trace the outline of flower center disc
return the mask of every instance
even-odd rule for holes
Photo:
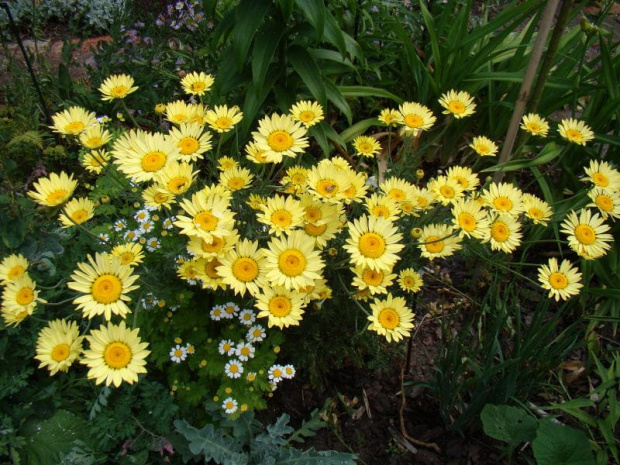
[[[300,251],[293,249],[288,249],[281,254],[278,261],[278,265],[281,272],[285,275],[290,277],[295,276],[302,274],[306,267],[306,260],[304,256]]]
[[[371,270],[372,269],[366,269],[362,274],[362,278],[365,283],[372,286],[378,286],[382,283],[384,276],[383,272]]]
[[[568,280],[564,274],[557,272],[553,272],[549,277],[549,284],[555,289],[563,289],[567,287],[568,285]]]
[[[245,182],[243,178],[235,177],[236,178],[231,178],[228,182],[228,187],[233,190],[237,190],[241,189],[245,186]]]
[[[205,272],[209,278],[213,279],[217,279],[222,277],[217,273],[217,267],[221,266],[223,264],[216,259],[208,263],[205,267]]]
[[[126,86],[117,86],[113,88],[110,92],[110,95],[116,98],[122,98],[126,95],[127,91],[128,90]]]
[[[614,206],[613,202],[610,197],[609,197],[605,195],[600,195],[596,198],[595,202],[598,207],[603,211],[608,212],[613,210]]]
[[[474,217],[474,216],[469,213],[462,213],[458,216],[458,220],[459,224],[465,231],[470,232],[474,230],[476,226],[477,223]]]
[[[199,147],[199,142],[195,138],[189,137],[185,137],[179,142],[178,146],[182,155],[190,155],[197,151]]]
[[[91,293],[95,301],[99,303],[106,304],[112,303],[118,301],[122,292],[122,284],[120,279],[114,275],[106,274],[98,277],[93,284]]]
[[[433,253],[440,253],[444,248],[444,242],[438,239],[440,239],[440,238],[436,236],[431,236],[427,238],[427,242],[432,242],[430,243],[425,245],[426,248],[428,252]]]
[[[201,245],[202,250],[207,253],[212,253],[220,251],[223,247],[224,245],[224,241],[223,239],[216,236],[213,236],[212,242],[210,243],[207,242],[203,240],[202,244]]]
[[[65,126],[65,130],[70,133],[75,134],[82,132],[85,126],[82,122],[71,122]]]
[[[504,222],[497,222],[492,226],[491,231],[491,235],[495,240],[499,242],[503,242],[507,240],[509,236],[509,229]]]
[[[284,210],[279,210],[274,212],[271,218],[273,224],[280,227],[285,228],[291,225],[292,221],[292,217],[290,213]]]
[[[52,351],[51,357],[54,361],[59,362],[63,361],[69,357],[70,351],[69,345],[65,343],[62,343],[55,346]]]
[[[404,123],[409,127],[415,128],[420,127],[423,123],[423,119],[418,115],[407,115],[404,119]]]
[[[404,287],[409,288],[413,287],[414,283],[414,279],[409,276],[408,276],[403,279],[403,283]]]
[[[179,176],[172,179],[168,182],[168,190],[176,195],[184,193],[190,187],[190,183],[189,179],[183,176]]]
[[[570,140],[580,142],[582,139],[582,134],[578,131],[574,129],[570,129],[566,131],[567,135],[567,138]]]
[[[121,264],[126,265],[132,263],[135,257],[133,253],[131,252],[125,252],[120,255],[121,263]]]
[[[322,219],[322,214],[320,209],[312,207],[310,207],[305,210],[305,217],[306,221],[314,223],[315,222],[321,219]]]
[[[9,270],[8,275],[8,280],[12,280],[19,277],[23,275],[24,271],[24,268],[20,265],[16,265]]]
[[[71,218],[75,223],[80,224],[86,221],[87,217],[88,216],[86,211],[84,210],[78,210],[71,214]]]
[[[579,224],[575,229],[575,236],[579,242],[585,245],[589,245],[593,244],[596,240],[596,235],[594,229],[588,225]]]
[[[238,259],[233,263],[232,270],[234,277],[243,282],[249,282],[254,280],[258,275],[258,266],[255,260],[247,257],[243,257]]]
[[[119,369],[124,368],[130,363],[132,356],[132,352],[128,345],[122,342],[114,342],[107,345],[104,351],[104,359],[106,364],[110,367],[115,369]]]
[[[302,121],[307,123],[308,122],[312,121],[315,117],[315,116],[314,112],[310,111],[304,111],[300,113],[299,118]]]
[[[359,147],[359,151],[362,153],[367,154],[371,153],[373,151],[373,147],[371,144],[367,143],[361,143]]]
[[[528,211],[528,214],[533,218],[539,220],[543,217],[543,213],[540,209],[535,207],[531,207]]]
[[[219,221],[219,219],[209,212],[205,211],[200,213],[194,218],[194,222],[204,231],[211,231],[215,230],[217,226]]]
[[[465,110],[465,106],[462,102],[458,101],[453,101],[449,103],[449,107],[450,111],[456,114],[460,114],[464,112]]]
[[[324,179],[318,183],[316,188],[317,192],[323,196],[327,197],[331,197],[336,195],[339,191],[338,186],[333,180],[328,179]]]
[[[291,313],[292,305],[289,299],[285,297],[281,296],[276,296],[270,300],[269,305],[269,310],[271,314],[277,317],[284,317]]]
[[[63,189],[59,189],[52,192],[47,196],[46,200],[48,204],[54,206],[63,203],[69,193],[65,190]]]
[[[141,162],[141,166],[144,171],[149,172],[153,172],[158,171],[165,165],[167,158],[165,154],[161,152],[157,151],[147,153],[142,159]]]
[[[595,173],[591,176],[593,181],[597,186],[606,187],[610,184],[609,183],[608,177],[601,173]]]
[[[444,198],[450,198],[454,197],[455,193],[454,189],[449,186],[445,186],[445,185],[440,187],[440,192]]]
[[[307,224],[306,226],[305,224],[304,231],[309,235],[315,237],[321,236],[326,230],[327,229],[327,225],[321,225],[319,226],[311,224]]]
[[[391,198],[397,201],[401,201],[405,200],[406,196],[404,192],[400,189],[391,189],[388,194]]]
[[[391,330],[397,327],[399,323],[399,317],[396,311],[391,308],[388,308],[381,310],[381,311],[378,317],[379,322],[383,328]]]
[[[168,201],[170,197],[170,196],[165,193],[157,193],[153,198],[154,201],[159,204],[162,204]]]
[[[375,233],[369,232],[364,234],[360,237],[358,246],[360,251],[363,256],[370,258],[377,258],[383,255],[386,249],[385,241],[381,236]]]
[[[229,129],[232,125],[232,119],[231,119],[227,117],[221,117],[216,120],[216,121],[215,125],[219,128],[225,130],[225,129]]]
[[[276,131],[270,134],[267,139],[267,143],[274,151],[279,152],[285,151],[291,148],[294,142],[293,137],[289,133],[279,130],[281,131]]]
[[[372,213],[373,216],[378,217],[389,218],[389,212],[387,208],[383,206],[377,206],[373,208]]]
[[[495,199],[494,198],[493,203],[494,207],[498,210],[504,211],[508,211],[512,209],[512,201],[509,199],[505,197],[499,197]]]
[[[34,299],[34,293],[32,289],[28,288],[23,288],[21,289],[20,289],[16,296],[16,300],[19,305],[25,306],[31,303]]]
[[[196,82],[191,85],[191,90],[194,92],[200,92],[205,90],[206,86],[203,82]]]

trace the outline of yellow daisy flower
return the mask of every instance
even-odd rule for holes
[[[398,276],[398,282],[402,290],[406,292],[415,293],[419,292],[424,283],[421,275],[412,268],[408,268],[401,271]]]
[[[68,228],[85,222],[94,217],[94,213],[95,203],[87,198],[77,198],[69,201],[63,209],[63,213],[59,217],[59,219],[63,228]]]
[[[493,183],[481,193],[481,198],[485,205],[489,207],[491,211],[496,212],[499,214],[507,214],[513,216],[517,216],[523,212],[524,207],[522,199],[523,193],[518,187],[508,183]]]
[[[181,100],[175,100],[177,101],[170,102],[166,104],[165,119],[170,122],[176,125],[187,124],[191,124],[196,110],[195,106],[187,103]]]
[[[81,165],[88,171],[95,174],[100,174],[105,166],[108,164],[111,157],[110,153],[104,150],[94,150],[87,153],[82,157]]]
[[[473,172],[471,168],[456,165],[451,167],[447,169],[446,174],[448,179],[454,180],[460,184],[465,191],[473,191],[480,185],[480,181],[477,175]]]
[[[366,199],[365,207],[370,216],[381,217],[390,221],[396,221],[400,216],[401,210],[398,203],[393,199],[385,194],[381,195],[377,193],[373,193],[370,197]]]
[[[430,181],[427,186],[429,190],[434,196],[436,201],[445,206],[453,204],[464,197],[465,193],[461,184],[455,180],[442,175],[435,178]]]
[[[372,157],[381,152],[381,146],[377,140],[373,137],[369,136],[359,136],[354,139],[353,144],[355,150],[357,155],[365,157]]]
[[[153,181],[158,173],[165,172],[172,164],[180,159],[180,153],[178,148],[174,141],[160,133],[144,133],[137,136],[133,143],[134,150],[130,151],[120,151],[115,146],[112,152],[119,170],[135,182],[144,182]]]
[[[211,241],[204,240],[203,238],[196,236],[190,237],[187,247],[188,252],[197,257],[208,258],[223,257],[230,251],[231,251],[240,238],[237,230],[233,230],[232,233],[224,237],[213,236]]]
[[[12,281],[22,277],[26,272],[30,262],[21,254],[13,254],[4,258],[0,264],[0,284],[7,284]]]
[[[349,204],[353,202],[360,203],[365,199],[369,186],[365,184],[369,176],[364,172],[355,173],[357,172],[349,169],[344,172],[348,179],[348,186],[342,193],[343,199],[346,204]]]
[[[522,119],[521,129],[522,129],[528,132],[532,135],[546,137],[548,133],[549,129],[549,123],[545,119],[538,115],[534,113],[530,113],[523,116]]]
[[[243,296],[248,292],[253,296],[257,296],[266,287],[267,283],[265,277],[265,265],[266,261],[263,255],[263,250],[259,248],[258,242],[247,239],[243,239],[235,244],[234,248],[224,256],[220,258],[221,265],[217,268],[217,272],[224,282],[237,294]]]
[[[156,183],[172,195],[181,195],[187,191],[193,184],[198,173],[191,164],[184,162],[180,163],[176,162],[171,162],[166,168],[159,171],[154,177]]]
[[[158,211],[162,208],[170,209],[172,204],[176,202],[175,196],[158,184],[155,184],[143,190],[141,197],[144,202],[145,206],[156,208]]]
[[[138,381],[138,374],[146,373],[146,357],[151,353],[147,348],[149,344],[140,340],[138,328],[131,330],[125,326],[125,322],[121,321],[119,325],[109,323],[97,330],[92,330],[86,337],[90,345],[89,349],[84,351],[84,357],[80,362],[90,368],[87,374],[87,378],[94,379],[96,384],[105,383],[109,387],[112,383],[116,387],[120,386],[123,381],[132,384]]]
[[[442,114],[452,114],[454,117],[459,119],[471,115],[475,112],[476,105],[473,101],[473,99],[468,92],[451,90],[448,92],[443,94],[439,100],[440,105],[445,108]]]
[[[280,181],[280,185],[284,187],[284,192],[291,194],[296,194],[298,195],[305,191],[307,182],[308,169],[298,165],[296,165],[287,169],[286,174]]]
[[[318,123],[324,119],[324,115],[322,107],[318,102],[306,101],[300,101],[291,107],[289,112],[292,119],[301,123],[307,128],[309,128]]]
[[[34,190],[27,193],[38,205],[55,207],[62,204],[70,198],[77,186],[77,181],[73,179],[73,174],[68,175],[64,171],[59,174],[51,173],[48,178],[41,178],[33,184]]]
[[[61,134],[77,136],[86,129],[97,124],[96,116],[94,112],[90,112],[83,108],[78,106],[73,106],[66,110],[57,113],[52,116],[53,125],[49,127],[56,132]]]
[[[585,146],[586,143],[594,139],[594,134],[589,126],[582,121],[570,118],[561,120],[558,130],[561,136],[570,142]]]
[[[52,376],[59,372],[67,372],[69,368],[78,357],[82,351],[82,342],[84,338],[79,336],[79,330],[76,321],[69,322],[59,319],[52,321],[44,328],[39,333],[37,341],[35,359],[40,361],[39,368],[47,368]]]
[[[39,293],[36,289],[36,284],[26,272],[20,277],[8,282],[5,287],[2,296],[2,313],[6,323],[9,325],[17,325],[26,317],[33,314],[37,304],[46,302],[38,297]]]
[[[143,262],[144,258],[143,247],[140,243],[127,242],[116,246],[112,249],[111,254],[112,255],[119,258],[122,265],[135,266]]]
[[[221,265],[221,263],[218,258],[202,258],[196,261],[196,266],[198,270],[197,279],[202,280],[202,289],[209,289],[215,291],[219,289],[226,290],[227,286],[219,274],[217,270]]]
[[[113,314],[123,318],[131,311],[126,303],[132,300],[126,294],[140,287],[134,284],[139,277],[132,274],[133,269],[128,265],[123,265],[120,258],[109,254],[96,253],[94,260],[89,254],[88,259],[89,263],[78,263],[78,268],[71,276],[72,281],[67,284],[68,288],[82,294],[72,301],[83,311],[84,317],[89,318],[99,315],[104,315],[105,319],[109,321]]]
[[[180,153],[181,161],[192,162],[205,158],[202,155],[212,149],[212,135],[204,130],[202,125],[193,123],[182,123],[177,127],[172,127],[168,136],[174,141],[178,148]]]
[[[359,290],[363,290],[368,289],[371,295],[387,293],[387,288],[391,286],[397,275],[389,271],[376,270],[363,266],[357,266],[352,269],[354,275],[352,285]]]
[[[413,319],[415,315],[406,305],[405,299],[388,294],[386,299],[375,299],[370,305],[373,313],[368,318],[371,323],[368,327],[368,329],[376,332],[380,335],[385,336],[388,342],[397,342],[404,338],[410,336],[410,330],[414,328]]]
[[[435,197],[428,188],[421,188],[417,186],[413,186],[412,195],[413,202],[416,211],[424,211],[428,210],[432,207],[435,202]],[[401,208],[403,208],[405,204],[401,203]]]
[[[308,172],[307,181],[308,192],[312,194],[315,198],[327,202],[336,203],[341,201],[344,197],[343,192],[349,189],[350,181],[346,173],[332,165],[324,164],[314,165]]]
[[[100,124],[96,124],[86,128],[79,136],[79,140],[82,146],[87,149],[97,149],[105,145],[111,140],[111,133]]]
[[[482,239],[490,225],[490,222],[485,211],[480,203],[473,200],[465,199],[461,199],[452,206],[452,212],[453,217],[452,222],[455,229],[459,231],[459,238],[472,237],[478,239]]]
[[[468,145],[480,156],[496,156],[498,150],[498,146],[491,140],[483,136],[473,137],[472,143]]]
[[[235,191],[250,188],[254,179],[254,176],[248,169],[240,167],[237,167],[221,172],[219,178],[219,184],[227,189],[231,191]]]
[[[134,80],[131,76],[125,74],[113,75],[105,79],[99,88],[99,91],[103,94],[102,101],[110,101],[116,99],[123,99],[128,95],[136,91],[139,88],[134,86]]]
[[[531,194],[523,193],[522,199],[525,215],[536,224],[540,224],[546,227],[553,214],[553,211],[549,204],[541,199]]]
[[[333,204],[315,200],[310,194],[305,194],[300,197],[300,203],[304,212],[303,221],[303,231],[314,243],[315,248],[322,249],[326,246],[328,241],[335,237],[342,228],[341,223],[339,219],[342,213],[341,204]]]
[[[233,129],[235,125],[239,123],[243,118],[243,114],[237,106],[229,107],[225,105],[220,106],[216,105],[213,110],[206,111],[205,122],[214,130],[219,133],[227,132]]]
[[[387,179],[379,185],[379,189],[385,194],[397,202],[401,202],[412,201],[414,198],[415,186],[409,182],[403,179],[395,177]]]
[[[440,258],[451,256],[457,251],[461,249],[460,238],[454,234],[453,227],[443,224],[431,224],[423,227],[419,240],[418,248],[421,252],[421,256],[431,259]]]
[[[192,72],[186,75],[181,81],[181,85],[183,89],[187,94],[194,95],[202,96],[210,89],[214,82],[214,78],[210,75],[208,75],[201,71],[202,72]]]
[[[319,251],[314,250],[312,242],[307,240],[307,236],[301,231],[295,230],[285,237],[271,239],[264,253],[267,260],[266,264],[267,278],[274,286],[283,286],[289,289],[298,289],[313,284],[315,280],[320,279],[324,264],[320,257]]]
[[[199,278],[203,265],[202,259],[195,258],[190,260],[185,260],[178,266],[177,271],[177,276],[182,279],[188,281],[195,281]]]
[[[392,222],[385,219],[365,215],[348,224],[349,236],[343,248],[348,251],[351,257],[350,262],[354,265],[367,267],[375,270],[390,271],[401,257],[397,254],[405,247],[400,243],[402,236]]]
[[[389,127],[397,125],[402,115],[400,114],[398,110],[392,109],[383,109],[380,113],[378,120],[385,125]]]
[[[398,123],[403,125],[403,130],[406,134],[410,133],[416,136],[422,131],[431,129],[436,120],[436,118],[430,110],[430,109],[425,106],[415,102],[405,102],[399,106],[399,114]]]
[[[592,182],[597,187],[598,187],[614,191],[620,190],[620,172],[609,163],[605,161],[591,160],[588,167],[585,168],[586,177],[581,180],[585,182]]]
[[[603,219],[610,217],[614,219],[620,218],[620,191],[613,191],[612,190],[596,187],[588,192],[588,197],[593,201],[585,207],[597,207]]]
[[[180,205],[189,216],[181,215],[177,215],[177,219],[174,224],[181,229],[180,233],[190,236],[197,236],[201,237],[207,241],[212,241],[214,236],[219,237],[224,237],[232,234],[234,226],[234,219],[235,213],[229,209],[229,200],[217,194],[208,194],[203,190],[193,194],[191,200],[187,199],[183,199]]]
[[[279,237],[299,227],[303,224],[304,214],[304,210],[299,201],[293,197],[287,196],[275,195],[274,197],[268,198],[262,212],[257,215],[257,219],[259,222],[269,226],[268,234]]]
[[[258,295],[255,307],[260,311],[257,315],[258,318],[268,318],[268,327],[276,326],[282,328],[292,326],[297,326],[302,319],[304,302],[302,294],[296,291],[292,291],[282,286],[262,288],[263,293]]]
[[[217,165],[218,170],[223,171],[225,171],[233,169],[238,167],[239,163],[231,157],[227,156],[223,156],[217,159]]]
[[[246,158],[252,162],[258,164],[265,164],[271,162],[265,155],[267,150],[260,149],[255,141],[251,141],[245,146]]]
[[[302,153],[309,145],[306,135],[307,129],[287,115],[281,115],[275,114],[270,117],[268,115],[259,122],[258,131],[252,133],[258,148],[265,151],[264,155],[270,162],[277,163],[281,162],[284,156],[295,157],[298,153]]]
[[[492,250],[497,250],[509,253],[514,252],[521,243],[522,236],[521,229],[521,224],[511,215],[505,214],[496,216],[491,221],[489,228],[485,233],[485,237],[483,238],[483,242],[490,242]]]
[[[563,260],[558,266],[557,258],[550,258],[548,264],[540,267],[538,273],[538,279],[541,283],[542,288],[549,291],[549,298],[555,298],[556,301],[569,299],[571,296],[579,294],[582,287],[581,281],[582,275],[577,268],[573,268],[571,263],[567,260]]]
[[[569,247],[582,257],[587,260],[600,258],[608,252],[614,240],[612,235],[608,233],[610,226],[606,225],[599,213],[593,213],[588,209],[581,209],[578,215],[574,210],[570,212],[561,225],[561,231],[568,236],[568,243]]]

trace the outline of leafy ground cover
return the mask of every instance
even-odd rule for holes
[[[0,455],[13,463],[354,463],[607,463],[618,458],[618,273],[616,217],[620,216],[618,153],[618,43],[611,1],[585,11],[585,3],[560,7],[542,55],[536,60],[537,39],[543,35],[546,12],[541,2],[317,2],[263,0],[255,2],[177,2],[123,10],[84,64],[85,44],[65,40],[57,60],[35,55],[41,99],[27,80],[6,39],[3,44],[6,61],[0,140],[5,150],[2,160],[2,354]],[[527,117],[515,116],[531,63],[539,63],[525,105]],[[507,152],[510,128],[519,130]]]

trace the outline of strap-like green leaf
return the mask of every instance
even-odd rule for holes
[[[370,127],[378,125],[379,121],[375,118],[369,118],[358,122],[340,133],[342,140],[348,143],[358,136],[364,133]]]
[[[352,123],[352,114],[351,109],[349,105],[344,96],[340,90],[332,81],[326,80],[324,84],[326,89],[327,97],[346,117],[349,125],[353,124]]]
[[[326,7],[322,1],[312,0],[295,0],[295,2],[315,29],[317,40],[319,40],[323,37],[325,22],[325,12],[327,11]]]
[[[324,40],[336,46],[342,55],[346,55],[347,49],[343,33],[332,14],[327,10],[326,9],[325,13]]]
[[[373,87],[365,86],[339,86],[338,88],[344,97],[365,97],[386,98],[394,101],[399,104],[403,102],[403,99],[390,92],[383,89]]]
[[[284,33],[284,28],[276,28],[271,24],[265,24],[259,33],[254,44],[251,62],[252,72],[252,79],[255,90],[257,90],[264,84],[265,78],[271,62]]]
[[[326,105],[326,92],[319,68],[315,61],[305,48],[298,45],[293,45],[288,50],[287,56],[292,66],[315,99],[324,106]]]
[[[264,17],[272,4],[271,0],[254,0],[242,2],[235,8],[235,24],[232,34],[235,63],[238,70],[241,70],[253,39]]]
[[[549,162],[557,157],[562,153],[563,149],[552,142],[546,145],[541,151],[537,157],[530,159],[521,159],[511,160],[505,163],[497,165],[481,170],[483,172],[489,172],[504,171],[502,172],[516,171],[522,169],[540,165]]]

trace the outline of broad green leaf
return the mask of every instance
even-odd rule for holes
[[[344,65],[349,68],[353,71],[356,71],[356,68],[350,60],[342,55],[338,52],[332,50],[324,49],[309,49],[308,51],[312,57],[318,60],[325,60],[332,61],[336,63]]]
[[[332,81],[326,80],[325,83],[325,88],[327,97],[344,115],[347,119],[348,124],[351,125],[352,123],[352,114],[351,109],[349,105],[341,91]]]
[[[293,9],[294,4],[294,0],[279,0],[280,8],[283,17],[287,20],[291,16]]]
[[[195,455],[201,454],[205,456],[205,461],[213,460],[217,463],[222,464],[232,464],[245,465],[248,461],[248,456],[242,451],[242,444],[238,441],[224,436],[221,430],[216,430],[212,424],[208,424],[200,430],[197,429],[183,420],[175,420],[174,425],[178,432],[184,436],[188,441],[191,452]]]
[[[523,442],[528,442],[533,440],[536,436],[536,432],[538,425],[537,421],[520,408],[504,405],[494,405],[488,404],[481,410],[481,418],[485,434],[493,438],[507,442],[513,448]]]
[[[347,51],[346,43],[344,38],[343,33],[332,14],[327,9],[325,13],[324,40],[336,46],[336,47],[344,57],[346,55]]]
[[[323,37],[325,22],[325,13],[327,10],[323,1],[311,0],[294,0],[298,7],[304,14],[308,20],[316,30],[316,37],[318,41]]]
[[[358,122],[352,126],[349,127],[340,133],[342,140],[347,143],[351,141],[356,137],[362,134],[369,128],[380,124],[377,118],[369,118]]]
[[[432,54],[432,58],[433,66],[437,75],[441,77],[443,62],[441,56],[439,44],[439,39],[437,35],[437,31],[434,20],[425,3],[425,0],[420,0],[419,3],[420,9],[425,26],[429,36],[430,43]]]
[[[562,153],[563,149],[552,142],[546,145],[536,157],[531,159],[521,159],[511,160],[505,163],[487,168],[480,171],[485,172],[492,172],[501,171],[506,172],[515,171],[540,165],[551,161],[557,157]]]
[[[235,25],[232,33],[233,43],[234,57],[237,70],[241,70],[253,39],[264,17],[272,4],[271,0],[253,0],[251,1],[241,2],[235,9]]]
[[[616,299],[620,299],[620,289],[606,288],[584,288],[582,292],[597,296],[607,297]]]
[[[303,82],[314,97],[321,105],[326,106],[326,89],[318,65],[305,48],[298,45],[293,45],[288,50],[287,57],[294,69],[301,78]]]
[[[593,454],[586,435],[581,431],[549,421],[543,421],[539,426],[537,435],[532,444],[534,455],[538,465],[595,465]]]
[[[394,101],[399,104],[403,102],[403,99],[390,92],[380,88],[365,86],[337,86],[343,96],[348,97],[365,97],[386,98]]]
[[[257,39],[254,44],[251,62],[252,74],[252,78],[255,91],[260,93],[260,87],[264,84],[265,78],[271,62],[284,33],[285,28],[275,28],[271,23],[266,23],[257,36]]]

